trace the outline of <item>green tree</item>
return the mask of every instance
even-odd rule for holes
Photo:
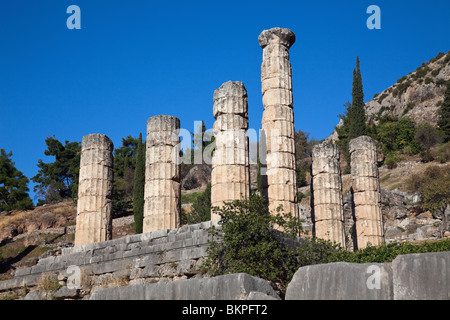
[[[249,200],[238,200],[227,203],[221,208],[212,209],[221,216],[219,223],[220,228],[212,227],[209,231],[213,239],[208,248],[208,256],[204,265],[212,275],[244,272],[270,281],[279,283],[285,288],[295,272],[300,266],[316,263],[322,261],[333,252],[335,246],[322,240],[305,239],[300,242],[296,242],[302,231],[301,222],[290,214],[270,213],[266,206],[264,197],[252,193]],[[278,231],[281,228],[283,232]]]
[[[129,135],[125,138],[122,138],[122,146],[114,149],[114,166],[113,170],[114,174],[114,185],[112,199],[113,212],[115,216],[125,215],[132,207],[134,183],[134,172],[136,164],[137,154],[137,150],[139,143],[139,138],[135,138]]]
[[[53,156],[55,160],[50,163],[45,163],[40,159],[38,162],[38,172],[31,180],[38,184],[33,188],[41,198],[38,204],[47,203],[53,203],[68,198],[76,199],[78,190],[78,181],[80,164],[81,146],[80,142],[70,142],[66,140],[64,145],[54,137],[48,137],[45,141],[47,148],[43,153],[47,156]]]
[[[308,182],[307,183],[306,177],[308,172],[310,172],[311,163],[312,147],[319,142],[314,139],[309,139],[309,133],[298,129],[298,132],[295,132],[294,138],[295,144],[295,160],[296,166],[297,186],[299,187],[306,186]]]
[[[187,223],[190,224],[200,223],[201,222],[211,220],[211,183],[208,183],[204,192],[201,193],[195,200],[192,205],[192,210],[187,216]]]
[[[356,63],[356,67],[353,72],[352,102],[351,107],[347,114],[348,119],[349,131],[349,140],[366,134],[367,131],[366,124],[365,106],[362,80],[359,57],[357,57]]]
[[[447,88],[445,92],[444,99],[444,100],[439,110],[439,118],[437,124],[439,128],[442,132],[443,134],[444,142],[449,142],[450,140],[450,80],[446,82],[446,86]]]
[[[16,169],[15,164],[11,159],[12,155],[12,152],[6,153],[5,149],[0,149],[0,211],[8,211],[14,209],[24,210],[34,207],[31,198],[29,197],[27,184],[29,181],[27,177],[20,171]]]
[[[358,56],[356,62],[356,66],[353,72],[352,97],[352,103],[348,102],[344,105],[346,109],[344,114],[339,116],[342,121],[342,127],[336,127],[336,131],[338,134],[339,142],[337,143],[340,148],[341,153],[346,157],[347,163],[347,168],[346,173],[350,173],[350,157],[348,149],[349,142],[353,139],[368,133],[368,129],[366,123],[366,119],[364,97],[362,79],[360,68],[360,61]]]
[[[137,154],[136,163],[134,174],[134,193],[133,200],[134,222],[135,222],[134,226],[137,233],[142,233],[143,227],[144,196],[145,176],[145,142],[142,142],[142,134],[141,132],[138,138],[139,142],[137,150]]]
[[[437,129],[432,126],[428,123],[424,123],[418,127],[416,131],[415,138],[417,142],[422,148],[421,157],[422,161],[426,162],[434,160],[434,157],[431,151],[431,148],[442,141],[442,139],[439,135]]]

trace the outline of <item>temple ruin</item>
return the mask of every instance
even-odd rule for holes
[[[146,155],[146,163],[145,178],[143,232],[147,232],[164,229],[172,229],[180,227],[181,213],[181,192],[180,169],[181,162],[179,158],[180,144],[179,130],[180,128],[180,120],[176,117],[165,115],[157,115],[148,119],[147,126]]]
[[[212,159],[211,188],[211,206],[216,207],[222,207],[225,202],[230,202],[234,200],[248,199],[250,195],[249,149],[249,142],[246,133],[248,126],[248,103],[247,92],[242,82],[234,82],[228,81],[214,92],[214,98],[213,115],[216,120],[213,128],[216,147]],[[211,220],[215,220],[221,217],[212,211]]]
[[[312,196],[313,200],[313,207],[312,207],[315,223],[315,237],[328,240],[338,243],[345,248],[345,237],[343,208],[342,189],[341,172],[339,158],[339,151],[337,146],[329,141],[324,143],[314,146],[312,152],[312,178],[313,192]]]
[[[263,188],[263,194],[268,198],[268,204],[270,212],[275,212],[280,205],[285,213],[289,212],[295,215],[297,211],[297,192],[295,162],[295,146],[294,137],[295,133],[294,120],[291,65],[289,59],[289,50],[295,41],[295,35],[291,30],[284,28],[273,28],[264,31],[259,35],[258,40],[263,52],[263,59],[261,69],[262,90],[264,110],[262,120],[263,148],[266,152],[266,160],[263,164],[266,170]]]
[[[292,70],[289,58],[289,50],[295,41],[295,35],[291,30],[283,28],[272,28],[261,33],[257,39],[263,51],[261,70],[263,113],[261,125],[260,154],[264,159],[262,163],[263,187],[262,193],[266,198],[269,210],[274,213],[281,207],[283,212],[297,215],[297,183],[294,138],[295,134],[292,87]],[[212,159],[211,188],[211,206],[220,208],[226,202],[250,198],[250,180],[249,140],[247,133],[249,126],[248,97],[244,83],[237,81],[227,81],[215,90],[213,96],[213,107],[215,148]],[[147,126],[143,232],[179,228],[181,224],[180,137],[180,120],[174,116],[156,115],[148,119]],[[83,136],[80,172],[78,209],[75,245],[87,244],[111,239],[111,208],[113,145],[109,138],[101,134]],[[339,150],[335,144],[326,141],[313,148],[311,176],[313,236],[340,244],[345,249],[347,239],[344,223],[342,185]],[[377,163],[377,152],[375,142],[366,135],[350,141],[352,188],[357,248],[365,248],[368,244],[377,245],[383,243],[383,228],[380,205],[380,193]],[[221,217],[213,212],[210,220],[216,220]]]
[[[361,136],[350,141],[349,146],[349,151],[351,155],[351,164],[352,188],[354,207],[354,213],[356,221],[356,229],[357,249],[364,249],[369,243],[374,246],[381,245],[384,239],[383,234],[383,224],[380,204],[381,196],[380,198],[379,176],[377,162],[377,152],[375,140],[367,136]]]
[[[111,198],[113,186],[113,143],[108,137],[102,134],[90,134],[83,137],[80,162],[79,182],[76,224],[75,241],[75,246],[109,240],[111,239],[112,225],[112,216],[111,218],[112,205]]]

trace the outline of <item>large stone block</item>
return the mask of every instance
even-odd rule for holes
[[[393,279],[394,300],[450,300],[450,252],[439,252],[437,253],[428,253],[401,255],[393,260],[392,265],[394,274]]]
[[[374,263],[357,264],[342,262],[308,266],[300,268],[294,275],[292,280],[287,287],[286,300],[393,300],[393,287],[392,283],[393,275],[391,268],[386,264]]]
[[[209,278],[181,280],[170,282],[161,282],[150,284],[146,284],[132,285],[124,287],[98,289],[91,296],[90,300],[247,300],[251,292],[258,292],[275,298],[279,297],[267,281],[242,273]]]
[[[238,81],[235,82],[229,81],[222,84],[220,88],[216,89],[213,96],[214,103],[213,110],[213,115],[216,119],[222,114],[239,114],[248,119],[248,104],[247,91],[245,87],[242,82]]]

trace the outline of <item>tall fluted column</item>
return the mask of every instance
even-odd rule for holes
[[[357,245],[358,249],[366,248],[369,242],[374,246],[382,244],[384,240],[384,235],[382,218],[380,202],[381,200],[379,182],[379,176],[377,164],[377,152],[375,140],[367,136],[361,136],[350,141],[349,145],[349,149],[351,156],[351,167],[354,210],[356,221],[356,229]]]
[[[216,120],[213,127],[216,146],[212,160],[211,187],[211,205],[219,207],[223,206],[224,202],[248,198],[250,194],[249,159],[248,138],[246,134],[248,127],[248,103],[247,92],[242,82],[232,82],[230,81],[225,83],[218,89],[214,93],[214,98],[213,115]],[[221,219],[219,215],[212,213],[211,220]]]
[[[268,167],[266,173],[267,177],[264,193],[267,197],[270,211],[273,212],[282,204],[283,211],[297,214],[296,204],[297,200],[297,192],[295,162],[295,147],[294,136],[295,132],[294,121],[291,65],[289,61],[289,48],[295,43],[295,35],[291,30],[283,28],[274,28],[269,30],[264,30],[259,36],[258,41],[263,50],[263,60],[261,68],[262,92],[264,109],[262,123],[262,129],[265,143],[262,147],[267,150],[266,163],[261,165]]]
[[[102,134],[90,134],[83,137],[80,164],[77,211],[75,241],[75,245],[80,245],[109,240],[111,239],[112,225],[111,210],[112,212],[112,204],[111,200],[113,184],[113,143],[108,137]]]
[[[335,144],[328,142],[314,146],[312,152],[313,199],[314,207],[313,206],[314,217],[315,237],[338,243],[345,248],[345,239],[343,207],[341,173],[339,159],[339,152],[338,148]]]
[[[144,195],[145,201],[144,206],[143,233],[163,229],[171,229],[180,227],[181,221],[181,195],[180,166],[181,162],[179,158],[180,144],[179,132],[180,126],[180,120],[176,117],[165,115],[157,115],[148,119],[147,126],[146,155],[145,190]]]

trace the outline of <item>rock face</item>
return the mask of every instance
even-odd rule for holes
[[[123,287],[99,289],[93,293],[91,300],[249,300],[252,296],[270,298],[276,300],[280,299],[274,290],[268,282],[262,279],[243,273],[225,275],[209,278],[181,280],[170,282],[162,282],[150,284],[142,284]]]
[[[349,151],[351,155],[351,169],[354,209],[357,245],[358,250],[366,247],[369,243],[375,246],[381,245],[384,239],[383,228],[383,222],[380,203],[381,199],[380,195],[379,178],[377,163],[377,152],[375,140],[367,136],[361,136],[350,141],[349,146]]]
[[[339,159],[339,151],[337,145],[327,142],[314,146],[312,153],[312,160],[313,205],[314,234],[318,238],[329,240],[341,244],[345,249],[345,238],[341,174]]]
[[[75,245],[80,245],[97,242],[104,241],[111,239],[112,222],[111,217],[112,204],[111,199],[113,184],[113,143],[108,137],[102,134],[91,134],[83,137],[80,164],[78,200],[76,224]]]
[[[267,178],[263,180],[263,194],[267,197],[270,211],[274,213],[281,204],[284,212],[289,212],[296,214],[297,191],[295,165],[295,147],[294,136],[295,132],[294,121],[292,85],[292,72],[289,60],[289,50],[295,41],[295,35],[291,30],[283,28],[275,28],[268,30],[264,30],[259,36],[258,40],[263,52],[263,59],[261,70],[262,89],[264,109],[262,123],[262,135],[260,144],[266,153],[266,159],[262,159],[262,174]]]
[[[212,160],[211,187],[211,205],[219,207],[223,206],[224,202],[248,198],[250,194],[249,149],[249,143],[246,131],[248,128],[248,103],[247,92],[242,82],[232,82],[230,81],[225,83],[218,89],[214,93],[214,101],[213,114],[216,120],[213,127],[216,147]],[[211,220],[220,219],[219,215],[212,213]]]
[[[436,125],[438,118],[438,112],[440,107],[440,103],[443,99],[445,88],[445,82],[450,79],[450,52],[445,55],[439,55],[438,57],[431,59],[429,63],[423,65],[408,75],[398,80],[397,83],[382,92],[366,104],[366,113],[370,121],[374,120],[378,113],[383,114],[389,114],[399,117],[405,116],[411,118],[419,125],[425,122]]]
[[[211,173],[212,169],[210,165],[206,164],[198,164],[191,168],[182,181],[182,186],[184,190],[190,190],[195,189],[206,186],[209,181],[210,183],[211,177]]]
[[[157,115],[148,119],[147,126],[146,155],[145,190],[144,195],[145,201],[144,208],[143,233],[163,229],[172,229],[180,226],[181,204],[181,193],[180,166],[181,162],[179,158],[180,144],[179,132],[180,126],[180,120],[176,117],[165,115]]]

